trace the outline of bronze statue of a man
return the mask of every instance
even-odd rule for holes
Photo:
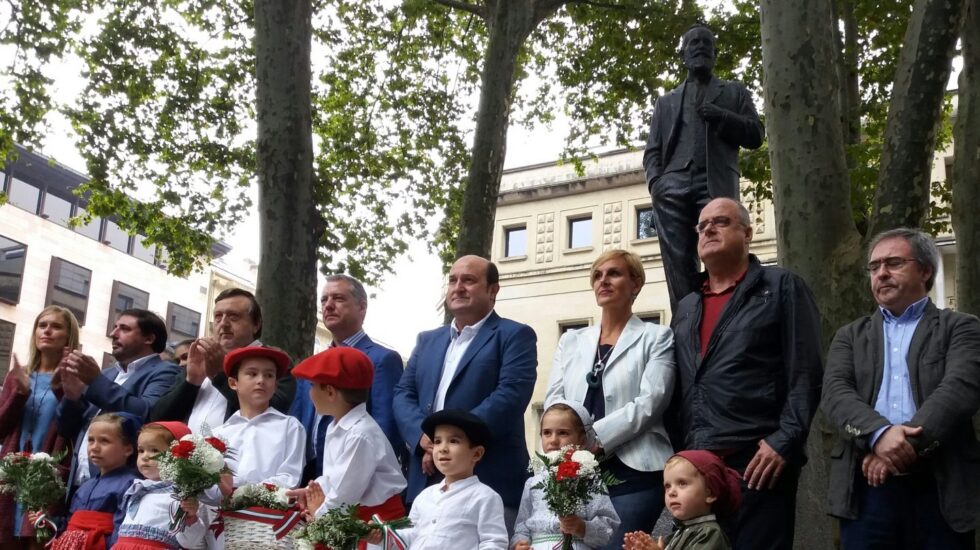
[[[762,145],[764,129],[754,106],[751,95],[742,83],[715,78],[712,73],[716,57],[715,36],[706,26],[697,23],[685,33],[682,40],[682,55],[689,75],[684,83],[658,99],[655,105],[643,161],[648,189],[652,197],[655,225],[659,240],[672,311],[683,297],[696,289],[698,270],[696,223],[702,209],[711,199],[723,197],[739,200],[738,147],[756,149]]]

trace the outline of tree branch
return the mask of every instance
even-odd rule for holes
[[[582,4],[600,8],[624,10],[629,10],[636,9],[627,6],[615,4],[611,4],[589,0],[561,0],[552,2],[553,3],[558,5],[567,4]]]
[[[430,0],[436,3],[449,7],[459,9],[476,15],[482,18],[485,18],[484,10],[481,6],[457,0]]]

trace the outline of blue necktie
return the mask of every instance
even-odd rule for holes
[[[332,421],[332,416],[327,415],[321,418],[317,427],[314,444],[316,452],[316,457],[314,467],[314,477],[318,477],[322,475],[325,439],[327,428]]]

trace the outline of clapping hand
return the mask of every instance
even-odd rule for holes
[[[16,356],[12,356],[12,366],[9,371],[3,384],[13,384],[13,386],[19,394],[26,395],[30,394],[29,375],[26,368],[21,365]]]
[[[186,369],[186,380],[189,384],[200,387],[207,376],[206,359],[206,348],[201,344],[202,340],[196,340],[190,346],[188,352],[188,357]]]
[[[69,400],[76,401],[80,399],[85,389],[85,384],[80,380],[78,376],[71,371],[69,367],[61,366],[56,371],[55,376],[59,376],[61,380],[61,386],[64,397]]]
[[[98,378],[101,374],[101,368],[95,359],[76,350],[71,352],[62,360],[66,366],[67,372],[75,375],[82,383],[86,385],[90,384]]]
[[[662,537],[655,539],[647,533],[640,531],[626,533],[624,536],[624,550],[665,550],[665,544]]]

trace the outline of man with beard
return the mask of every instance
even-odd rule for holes
[[[742,83],[718,79],[712,73],[716,57],[715,36],[706,26],[697,23],[682,36],[682,55],[689,75],[683,84],[658,99],[655,106],[643,161],[648,189],[652,197],[655,226],[658,234],[672,311],[683,297],[697,289],[698,263],[696,248],[698,237],[693,229],[703,208],[711,199],[724,197],[739,200],[738,147],[756,149],[762,145],[764,130],[748,91]]]
[[[167,341],[166,325],[160,317],[150,311],[139,309],[128,309],[120,314],[110,334],[115,365],[103,371],[95,359],[76,350],[67,356],[58,370],[61,379],[64,396],[57,409],[57,420],[60,434],[67,440],[74,442],[75,454],[70,475],[70,485],[78,485],[99,471],[89,464],[87,455],[88,445],[87,439],[88,423],[100,412],[127,412],[145,420],[154,404],[172,385],[179,371],[178,367],[161,359],[158,354],[164,349]]]

